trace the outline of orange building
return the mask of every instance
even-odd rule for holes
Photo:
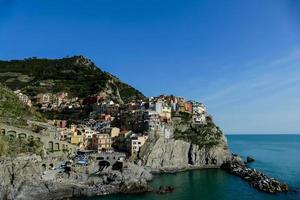
[[[188,101],[184,103],[184,107],[186,112],[192,113],[193,111],[193,106],[192,102]]]

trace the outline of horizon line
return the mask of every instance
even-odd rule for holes
[[[300,131],[299,133],[281,133],[277,132],[271,133],[272,132],[268,133],[250,133],[246,132],[248,133],[224,133],[224,135],[300,135]]]

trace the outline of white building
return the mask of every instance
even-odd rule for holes
[[[204,114],[196,114],[194,115],[193,116],[193,122],[196,124],[206,124],[206,115]]]
[[[147,135],[144,135],[140,136],[136,136],[132,137],[131,144],[131,153],[133,154],[138,153],[141,147],[146,141],[148,138],[148,136]]]
[[[155,104],[155,111],[159,114],[161,114],[163,109],[163,101],[159,99],[159,101],[158,99],[156,103]]]
[[[199,102],[194,101],[192,102],[193,108],[193,113],[196,114],[205,114],[206,112],[206,108],[204,104],[203,103],[199,103]]]
[[[159,114],[155,111],[151,111],[150,109],[147,113],[147,117],[148,125],[149,129],[153,130],[157,129],[160,124],[160,119]]]
[[[93,135],[98,133],[98,132],[89,128],[85,128],[84,130],[84,134],[83,134],[85,139],[90,139],[94,136]]]
[[[23,103],[29,107],[33,106],[32,105],[32,103],[29,97],[26,95],[20,92],[22,91],[19,90],[18,90],[14,91],[14,92],[22,103]]]

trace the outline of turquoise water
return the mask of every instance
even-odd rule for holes
[[[251,155],[257,160],[250,166],[260,170],[271,176],[287,183],[293,191],[282,194],[270,194],[259,192],[250,186],[244,181],[237,177],[228,174],[220,170],[198,170],[179,173],[175,175],[169,174],[156,176],[151,184],[157,188],[161,185],[172,185],[176,190],[172,193],[160,195],[153,193],[138,195],[113,195],[101,197],[89,198],[95,200],[136,200],[140,199],[147,200],[189,200],[193,199],[214,200],[300,200],[300,135],[231,135],[227,137],[232,151],[243,156]]]

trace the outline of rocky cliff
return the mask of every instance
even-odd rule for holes
[[[109,194],[114,193],[134,193],[150,191],[152,189],[147,186],[147,181],[151,179],[152,175],[142,167],[129,163],[124,164],[126,167],[121,171],[113,170],[109,167],[99,173],[99,165],[95,163],[88,166],[72,166],[70,171],[66,172],[61,170],[49,170],[49,163],[54,163],[58,160],[46,159],[42,159],[37,156],[21,156],[13,159],[2,157],[0,161],[0,178],[0,199],[17,200],[29,200],[42,199],[46,200],[55,199],[67,199],[72,197],[85,196],[92,196]]]
[[[198,168],[218,168],[226,161],[231,158],[231,154],[227,142],[226,138],[219,128],[211,122],[204,125],[193,125],[190,120],[186,121],[180,119],[174,119],[174,138],[170,139],[166,139],[163,135],[158,134],[154,132],[150,133],[150,137],[142,148],[139,156],[143,161],[145,165],[155,171],[174,171]]]

